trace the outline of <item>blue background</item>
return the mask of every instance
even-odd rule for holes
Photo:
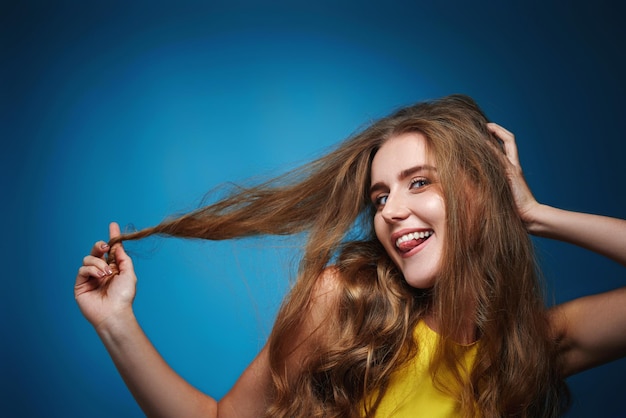
[[[626,29],[622,22],[623,2],[457,2],[353,2],[339,1],[250,3],[236,0],[205,2],[2,2],[0,9],[0,150],[3,224],[1,295],[1,365],[0,416],[131,417],[142,416],[97,337],[74,303],[72,289],[76,271],[94,241],[106,238],[109,220],[139,228],[156,224],[167,215],[195,208],[207,191],[226,181],[242,182],[275,175],[319,155],[369,121],[406,104],[454,93],[471,94],[493,119],[516,133],[527,180],[540,201],[569,209],[626,217],[624,150]],[[267,238],[217,243],[153,239],[131,245],[139,278],[136,313],[149,336],[169,363],[194,385],[214,396],[222,396],[261,347],[270,330],[275,311],[293,270],[298,241]],[[536,240],[554,300],[559,301],[624,285],[624,267],[567,244]],[[626,364],[623,359],[569,379],[576,399],[569,417],[625,415],[623,380]]]

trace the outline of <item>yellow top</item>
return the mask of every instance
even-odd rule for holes
[[[420,343],[417,355],[405,366],[393,374],[388,388],[377,410],[376,418],[411,418],[426,417],[430,418],[445,417],[456,417],[460,415],[459,402],[434,387],[429,367],[439,335],[428,327],[424,321],[419,321],[414,333],[415,337]],[[477,343],[466,346],[459,346],[467,351],[464,358],[466,369],[470,370],[475,358],[477,347]],[[438,372],[438,376],[444,382],[453,378],[448,369],[443,369]]]

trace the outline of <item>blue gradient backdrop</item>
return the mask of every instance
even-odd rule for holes
[[[234,0],[214,2],[31,2],[3,1],[0,7],[0,115],[3,233],[2,321],[0,415],[15,417],[135,417],[142,416],[95,334],[76,308],[71,291],[76,270],[94,240],[107,238],[107,223],[112,220],[139,228],[152,225],[166,216],[196,207],[206,192],[225,181],[241,182],[280,173],[320,154],[370,120],[412,102],[459,92],[473,95],[493,119],[516,133],[528,181],[540,201],[566,208],[626,218],[624,151],[626,31],[622,22],[623,2],[536,3],[520,2],[403,2],[351,3],[346,1],[249,3]],[[260,239],[221,243],[154,240],[131,245],[139,278],[136,312],[145,329],[165,359],[191,383],[220,398],[263,344],[292,271],[298,243],[292,240]],[[556,302],[625,285],[624,268],[566,244],[538,240],[539,251]],[[569,379],[576,400],[569,416],[624,417],[623,390],[626,361],[618,361]]]

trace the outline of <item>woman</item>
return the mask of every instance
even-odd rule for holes
[[[524,182],[512,133],[489,121],[470,98],[457,95],[408,107],[378,121],[324,157],[271,182],[237,192],[216,203],[149,229],[122,236],[116,223],[110,226],[110,243],[97,242],[79,270],[75,287],[76,299],[85,317],[93,324],[129,388],[147,416],[325,417],[450,416],[559,416],[568,398],[563,378],[626,354],[626,288],[580,299],[546,310],[528,233],[570,242],[604,255],[626,266],[626,221],[560,210],[537,203]],[[120,242],[156,234],[217,240],[263,234],[308,233],[297,282],[283,303],[268,343],[242,375],[230,392],[219,402],[191,387],[163,361],[141,330],[132,312],[136,278],[131,261]]]

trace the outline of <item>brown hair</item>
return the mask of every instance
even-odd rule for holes
[[[266,416],[373,416],[394,372],[420,349],[411,332],[428,310],[440,323],[441,340],[430,368],[436,385],[459,401],[464,416],[558,416],[565,387],[559,372],[555,342],[551,339],[531,242],[516,211],[506,176],[498,141],[486,129],[487,118],[470,97],[456,95],[407,107],[372,124],[325,156],[297,170],[263,184],[238,190],[213,204],[144,230],[122,236],[119,240],[137,239],[155,234],[216,240],[264,234],[307,234],[297,281],[282,305],[269,340],[270,364],[274,385],[273,397]],[[422,132],[435,158],[446,209],[446,243],[438,279],[432,289],[420,290],[408,286],[372,232],[373,211],[368,196],[370,164],[377,150],[388,138],[407,132]],[[335,265],[338,290],[326,320],[320,326],[333,337],[316,340],[297,377],[289,374],[285,363],[295,348],[292,342],[322,276],[330,264]],[[480,342],[470,379],[464,378],[460,355],[452,339],[468,319],[476,325]],[[445,383],[436,379],[439,367],[452,369],[456,383]]]

